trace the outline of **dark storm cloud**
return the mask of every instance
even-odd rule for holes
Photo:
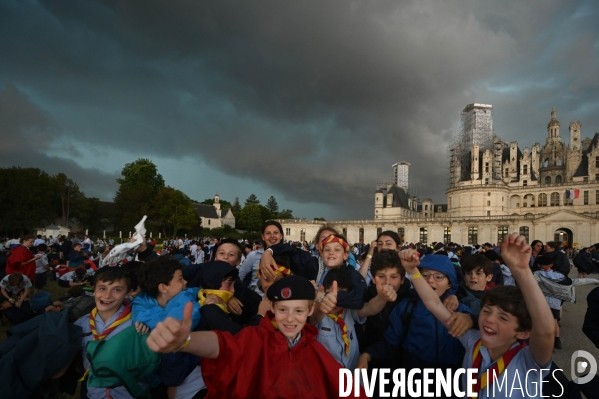
[[[447,172],[447,146],[458,129],[460,110],[470,102],[494,103],[497,131],[508,140],[521,140],[523,132],[535,132],[530,141],[541,141],[551,103],[557,101],[574,116],[598,130],[597,109],[597,35],[595,3],[545,2],[416,1],[240,2],[140,1],[68,2],[44,1],[0,4],[0,34],[11,39],[0,42],[0,51],[8,56],[0,67],[0,84],[12,83],[29,94],[55,119],[55,132],[63,138],[76,137],[94,147],[116,147],[148,157],[199,156],[204,162],[228,174],[264,181],[293,201],[337,204],[343,218],[372,217],[372,194],[376,182],[391,180],[391,164],[404,159],[412,164],[410,179],[420,194],[444,203]],[[575,116],[587,101],[595,101],[595,105]]]
[[[0,141],[0,167],[20,166],[25,167],[37,167],[51,174],[65,173],[82,187],[88,196],[106,199],[106,192],[114,193],[117,187],[116,182],[116,176],[108,175],[97,170],[83,169],[77,163],[66,159],[48,156],[46,152],[51,149],[52,143],[58,140],[59,135],[56,131],[56,125],[49,116],[37,107],[21,92],[13,86],[8,86],[4,91],[0,92],[0,120],[2,124],[2,133]],[[66,143],[66,149],[73,154],[73,157],[83,157],[90,155],[86,152],[81,152],[75,147],[71,147]]]

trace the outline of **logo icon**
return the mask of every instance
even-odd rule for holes
[[[590,382],[597,373],[597,363],[595,359],[589,352],[582,350],[578,350],[573,353],[571,359],[571,376],[573,381],[578,384],[584,384]],[[579,377],[575,374],[582,374],[584,373],[588,373],[582,377]]]
[[[292,293],[291,289],[287,287],[281,290],[281,296],[285,299],[287,299],[291,297]]]

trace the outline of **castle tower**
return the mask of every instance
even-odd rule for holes
[[[580,121],[574,121],[572,122],[571,122],[569,127],[570,137],[570,149],[573,151],[579,151],[581,147],[581,142],[580,138],[581,134],[581,125]]]
[[[548,135],[547,139],[547,143],[554,142],[561,142],[560,131],[559,133],[560,128],[560,124],[556,116],[556,110],[553,106],[551,113],[551,119],[547,127]]]

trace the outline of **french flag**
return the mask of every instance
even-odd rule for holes
[[[580,190],[576,189],[572,190],[567,190],[565,191],[565,195],[566,199],[574,199],[579,198],[579,196]]]

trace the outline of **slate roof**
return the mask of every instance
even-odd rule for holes
[[[194,203],[193,206],[195,213],[200,217],[219,219],[219,216],[216,209],[213,205],[209,205],[199,204]]]
[[[408,201],[409,197],[407,193],[401,188],[394,184],[388,189],[387,194],[393,194],[393,200],[392,207],[401,207],[405,209],[409,209]],[[387,195],[384,196],[383,206],[386,207],[387,205]]]
[[[599,133],[595,133],[595,134],[590,144],[586,150],[582,151],[582,159],[580,164],[573,176],[573,177],[577,177],[588,176],[588,158],[587,154],[592,151],[595,146],[599,144]]]

